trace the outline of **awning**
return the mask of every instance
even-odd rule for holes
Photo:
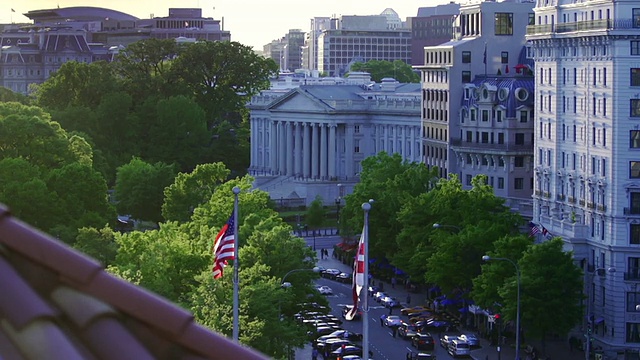
[[[595,325],[598,325],[604,322],[604,318],[602,317],[600,317],[595,320]]]
[[[350,243],[346,243],[342,242],[335,245],[343,251],[348,251],[356,248],[357,247],[357,243],[354,244]]]

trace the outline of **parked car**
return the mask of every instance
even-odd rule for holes
[[[469,345],[469,346],[474,347],[479,346],[479,340],[476,334],[472,333],[464,333],[459,336],[460,338],[461,339],[466,341]]]
[[[384,320],[384,325],[389,327],[400,326],[402,323],[400,316],[392,315],[388,315]]]
[[[443,348],[447,349],[450,342],[456,339],[458,339],[458,336],[456,335],[443,335],[440,339],[440,344]]]
[[[316,346],[318,350],[321,354],[325,354],[325,348],[330,353],[335,350],[343,346],[351,345],[353,344],[349,341],[344,339],[338,338],[333,338],[320,342],[316,342]]]
[[[419,313],[425,311],[431,311],[430,309],[424,306],[415,306],[411,307],[405,307],[400,310],[401,314],[404,315],[409,315],[415,313]]]
[[[398,335],[404,339],[410,339],[414,336],[415,336],[418,330],[418,328],[414,325],[403,321],[399,327],[398,330]]]
[[[326,340],[334,338],[337,338],[345,340],[354,341],[358,341],[362,340],[362,334],[357,333],[350,331],[342,329],[341,330],[337,330],[331,333],[331,334],[320,336],[316,341],[317,343],[326,341]],[[346,337],[345,335],[346,332]]]
[[[378,286],[369,286],[368,289],[368,294],[369,296],[373,296],[376,292],[382,291],[382,289]]]
[[[352,282],[352,280],[353,276],[354,275],[342,272],[340,274],[336,275],[335,280],[336,280],[343,283],[348,283]]]
[[[449,354],[450,355],[455,358],[455,357],[460,356],[469,356],[470,354],[470,348],[469,344],[465,341],[459,338],[455,339],[453,339],[448,345],[447,350]]]
[[[388,296],[387,294],[381,291],[377,291],[379,292],[374,293],[373,297],[376,302],[380,302],[381,300],[381,298]]]
[[[331,326],[322,326],[314,328],[313,329],[307,332],[307,335],[311,341],[315,341],[318,337],[325,335],[327,335],[337,330],[339,330],[339,327]]]
[[[338,269],[335,269],[331,268],[325,270],[320,273],[321,275],[321,277],[329,279],[335,279],[336,276],[342,272]]]
[[[418,332],[413,336],[411,340],[412,342],[412,346],[419,350],[434,350],[435,342],[433,336],[429,333],[422,333]]]
[[[331,287],[324,285],[320,286],[318,286],[317,289],[320,293],[320,294],[325,295],[332,295],[333,293]]]
[[[407,359],[416,360],[433,360],[437,359],[435,354],[418,352],[413,352],[410,349],[405,358]]]
[[[357,355],[362,356],[362,348],[359,347],[354,345],[345,345],[347,346],[342,346],[333,351],[329,354],[329,359],[337,359],[347,355]]]

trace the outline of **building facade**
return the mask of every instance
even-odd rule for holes
[[[533,163],[531,134],[534,129],[529,67],[525,45],[526,26],[533,18],[533,3],[516,1],[483,1],[460,5],[460,12],[454,20],[453,37],[449,42],[424,48],[424,65],[417,67],[421,72],[423,92],[422,130],[423,142],[423,162],[428,166],[438,166],[441,178],[456,173],[466,188],[470,188],[467,179],[476,174],[489,172],[489,181],[493,177],[495,195],[505,198],[507,205],[527,216],[531,216],[532,204],[530,196],[532,192]],[[480,97],[485,89],[489,96],[485,99]]]
[[[534,217],[551,235],[562,237],[568,250],[572,250],[576,261],[581,261],[585,271],[585,320],[582,330],[584,335],[591,329],[594,348],[602,348],[608,358],[637,358],[640,347],[640,201],[640,77],[640,4],[630,1],[577,2],[561,0],[537,1],[535,9],[535,24],[528,26],[527,35],[536,64],[536,123]]]
[[[459,13],[460,5],[456,3],[438,5],[434,7],[422,7],[418,9],[417,16],[409,19],[411,34],[411,40],[412,54],[411,65],[419,66],[424,64],[424,47],[438,45],[450,41],[453,36],[453,21]]]
[[[301,85],[285,92],[272,90],[253,97],[249,107],[251,111],[251,166],[248,172],[257,178],[257,187],[269,191],[274,199],[287,199],[297,198],[309,203],[319,194],[323,196],[334,194],[338,189],[337,182],[351,188],[358,181],[362,160],[379,152],[398,153],[408,161],[420,161],[420,97],[419,84],[399,84],[392,79],[387,79],[380,84],[371,84],[368,76],[359,80],[351,80],[342,84],[322,85],[322,77],[316,80],[317,85]]]

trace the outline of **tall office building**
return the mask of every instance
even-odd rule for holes
[[[424,64],[424,47],[438,45],[447,42],[453,38],[453,21],[459,13],[460,5],[452,2],[453,3],[438,5],[434,7],[422,7],[418,9],[417,16],[409,18],[409,26],[411,30],[411,36],[412,56],[411,65],[420,65]]]
[[[636,1],[615,1],[587,2],[539,0],[535,8],[535,24],[528,26],[527,35],[536,64],[536,113],[534,219],[552,235],[562,237],[568,250],[572,250],[577,261],[581,260],[585,270],[585,320],[582,330],[584,335],[591,331],[594,349],[602,348],[606,358],[637,358],[640,346],[640,201],[640,4]]]
[[[460,5],[460,13],[455,17],[453,38],[449,42],[424,48],[424,65],[415,68],[421,69],[423,94],[422,130],[424,163],[428,166],[437,166],[440,170],[440,177],[446,177],[450,173],[458,175],[465,187],[470,189],[472,177],[479,174],[487,175],[496,195],[506,199],[506,204],[526,216],[530,216],[532,212],[533,130],[533,84],[525,48],[525,36],[526,26],[533,18],[533,3],[517,1],[484,1]]]
[[[302,51],[303,55],[302,68],[310,70],[317,70],[318,66],[317,49],[319,36],[322,32],[324,30],[330,29],[331,25],[331,17],[315,17],[310,20],[310,30],[306,35],[305,42]]]

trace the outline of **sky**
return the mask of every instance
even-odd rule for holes
[[[396,11],[403,22],[408,17],[415,17],[419,7],[428,7],[449,2],[445,0],[301,0],[153,0],[0,0],[0,23],[23,22],[31,22],[23,14],[32,10],[47,9],[59,7],[86,6],[103,7],[119,11],[141,18],[149,18],[151,13],[158,17],[168,16],[168,8],[187,7],[202,8],[204,17],[212,17],[220,20],[224,19],[224,29],[230,31],[232,40],[252,47],[256,50],[262,50],[264,45],[282,37],[291,29],[300,29],[306,32],[310,30],[310,18],[346,15],[377,15],[389,7]]]

